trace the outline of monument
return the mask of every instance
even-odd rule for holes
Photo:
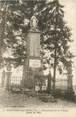
[[[30,22],[30,29],[27,36],[27,57],[25,61],[25,68],[26,66],[25,70],[24,85],[27,89],[28,88],[34,89],[35,83],[35,77],[37,73],[38,75],[39,70],[41,67],[40,52],[40,32],[38,28],[38,21],[36,17],[34,16],[32,16]]]

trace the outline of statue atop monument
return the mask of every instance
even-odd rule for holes
[[[38,28],[38,21],[35,15],[34,14],[31,18],[30,23],[31,30],[37,30]]]

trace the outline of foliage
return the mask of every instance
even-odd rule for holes
[[[45,63],[50,63],[50,66],[54,68],[54,72],[56,68],[60,71],[61,74],[63,70],[62,68],[62,64],[63,64],[64,68],[68,69],[68,65],[70,61],[73,56],[71,52],[70,53],[70,48],[69,43],[72,42],[71,35],[71,30],[67,25],[64,20],[64,14],[63,7],[59,2],[58,0],[53,0],[52,2],[50,1],[48,2],[45,0],[41,2],[33,1],[27,1],[27,2],[23,0],[16,1],[10,1],[6,2],[4,12],[5,10],[6,15],[5,22],[6,26],[6,30],[4,32],[4,44],[7,46],[4,46],[12,49],[12,52],[15,59],[15,64],[20,65],[24,64],[24,61],[27,55],[27,42],[26,42],[28,31],[30,28],[30,19],[34,14],[37,17],[39,22],[38,23],[39,29],[41,32],[41,56],[44,64]],[[2,37],[1,38],[2,40]]]

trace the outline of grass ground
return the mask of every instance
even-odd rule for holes
[[[12,108],[19,107],[23,108],[21,107],[26,108],[47,108],[60,107],[58,108],[63,107],[76,107],[76,103],[64,100],[60,99],[57,99],[57,102],[47,102],[47,103],[42,101],[37,97],[27,96],[29,95],[18,93],[19,94],[15,93],[12,93],[5,90],[1,88],[0,89],[0,106],[1,108],[14,107]]]

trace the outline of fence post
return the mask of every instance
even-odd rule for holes
[[[48,88],[47,86],[48,93],[51,93],[51,73],[49,71],[48,78]]]
[[[10,63],[7,65],[6,78],[6,88],[9,92],[10,87],[11,75],[12,74],[11,69],[12,67]]]

